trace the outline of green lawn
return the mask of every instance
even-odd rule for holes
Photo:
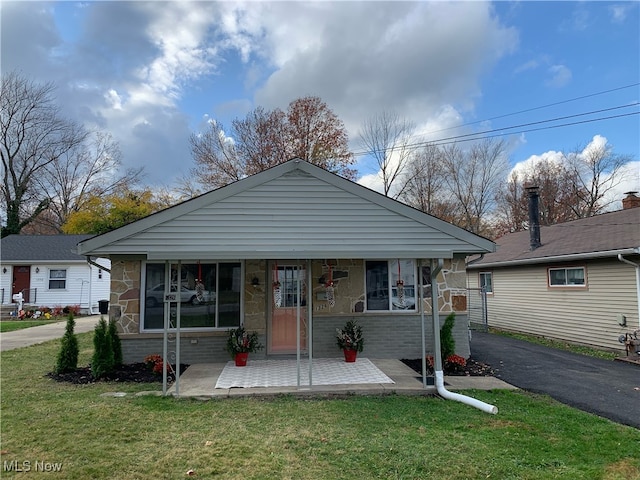
[[[6,320],[0,321],[0,333],[13,331],[27,328],[37,326],[60,322],[64,319],[59,318],[54,320]]]
[[[554,348],[608,360],[613,360],[621,355],[620,353],[605,350],[587,346],[575,344],[558,340],[537,336],[491,328],[490,327],[490,332],[496,334],[514,338]],[[624,346],[621,344],[622,354],[624,353]]]
[[[31,473],[2,472],[1,478],[45,478],[35,470],[36,462],[62,463],[62,472],[47,474],[55,479],[187,479],[186,471],[193,469],[196,478],[247,479],[553,479],[640,479],[640,431],[559,404],[548,397],[512,391],[473,391],[467,393],[498,406],[501,411],[496,417],[462,404],[433,397],[390,396],[300,400],[291,397],[236,399],[202,401],[129,395],[140,390],[160,389],[161,385],[101,384],[77,386],[56,383],[43,376],[54,364],[58,341],[1,353],[1,444],[3,467],[8,467],[13,460],[31,462]],[[91,334],[80,334],[81,364],[87,364],[91,354]],[[124,391],[130,394],[123,398],[99,397],[106,391]]]

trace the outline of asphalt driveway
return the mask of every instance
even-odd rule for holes
[[[640,428],[640,366],[616,361],[609,361],[543,346],[524,341],[489,333],[473,332],[471,343],[471,355],[473,359],[489,364],[495,371],[496,377],[522,389],[537,393],[547,394],[558,401],[571,406],[609,419],[619,423]]]

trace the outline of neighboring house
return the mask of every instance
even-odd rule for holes
[[[171,348],[175,350],[177,329],[173,328],[180,321],[180,359],[187,363],[226,361],[228,356],[224,349],[229,328],[243,325],[249,330],[258,332],[266,349],[255,356],[291,355],[299,351],[317,357],[333,357],[341,354],[335,343],[336,328],[356,317],[365,333],[365,355],[374,358],[415,358],[421,356],[421,318],[418,281],[430,282],[430,260],[444,259],[444,265],[437,277],[440,312],[458,311],[454,334],[459,355],[469,356],[466,302],[465,256],[494,250],[494,243],[301,160],[293,160],[157,213],[116,230],[79,243],[78,250],[81,255],[109,256],[112,262],[109,316],[117,320],[125,362],[141,361],[147,354],[163,352],[164,318],[171,320]],[[427,322],[427,347],[431,350],[432,330]],[[425,289],[427,315],[430,311],[430,288]]]
[[[638,305],[640,290],[640,265],[640,248],[640,200],[632,191],[624,201],[622,210],[550,226],[539,227],[539,236],[533,230],[508,234],[497,240],[498,250],[467,264],[469,288],[486,288],[489,326],[609,349],[624,350],[624,346],[617,341],[620,335],[640,328]]]
[[[9,235],[1,240],[0,292],[2,304],[11,304],[14,294],[22,293],[25,303],[37,307],[73,306],[79,305],[82,312],[98,313],[98,301],[109,298],[110,278],[110,261],[105,258],[93,259],[101,267],[87,263],[87,258],[76,253],[78,242],[92,237],[92,235]]]

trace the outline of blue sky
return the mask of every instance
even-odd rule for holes
[[[474,131],[496,129],[626,105],[618,110],[574,118],[565,122],[631,113],[627,117],[553,129],[507,135],[511,165],[588,146],[591,141],[608,141],[618,153],[633,157],[630,179],[619,188],[639,190],[640,120],[640,86],[640,4],[636,2],[243,2],[1,2],[1,71],[17,69],[37,81],[53,81],[58,85],[57,96],[68,116],[112,133],[120,145],[126,166],[145,166],[147,184],[170,186],[178,176],[187,174],[193,165],[187,138],[211,118],[225,125],[257,106],[285,108],[291,100],[304,95],[319,95],[344,121],[356,152],[358,131],[365,119],[386,109],[414,121],[417,140],[431,140]],[[363,184],[376,188],[375,167],[366,156],[357,157]]]

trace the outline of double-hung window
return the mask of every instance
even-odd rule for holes
[[[548,281],[550,287],[585,287],[585,267],[565,267],[563,268],[548,268]]]
[[[49,269],[49,289],[52,290],[66,289],[66,279],[67,273],[66,269]]]
[[[374,260],[365,262],[366,311],[416,311],[416,290],[415,286],[416,272],[415,262],[411,260]]]
[[[493,293],[493,289],[492,272],[479,272],[479,287],[483,289],[487,293]]]

